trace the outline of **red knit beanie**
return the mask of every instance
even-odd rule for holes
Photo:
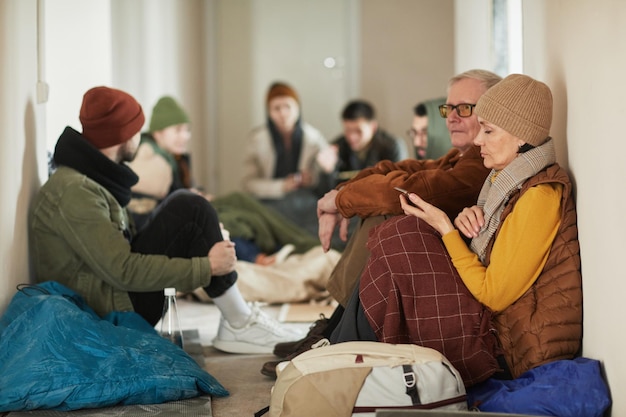
[[[266,105],[269,106],[270,101],[276,97],[287,96],[292,98],[300,105],[299,97],[295,90],[290,86],[284,83],[280,82],[275,82],[269,88],[266,101]]]
[[[84,95],[79,117],[83,130],[83,136],[98,149],[106,148],[123,143],[129,140],[140,131],[144,123],[145,119],[141,106],[131,95],[120,90],[102,86],[90,89]]]

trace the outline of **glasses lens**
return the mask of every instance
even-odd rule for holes
[[[440,105],[439,108],[440,116],[443,118],[447,118],[448,114],[448,106],[446,105]]]
[[[472,111],[473,107],[471,104],[459,104],[457,107],[457,111],[460,117],[469,117],[472,115]]]

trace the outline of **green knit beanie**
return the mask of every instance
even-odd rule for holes
[[[152,132],[158,131],[174,125],[189,123],[189,117],[182,107],[171,97],[166,96],[159,99],[159,100],[153,108],[149,127],[149,131]]]

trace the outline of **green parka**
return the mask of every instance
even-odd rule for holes
[[[112,311],[132,311],[133,307],[128,292],[159,291],[166,287],[174,287],[182,291],[190,291],[209,284],[211,279],[211,269],[208,256],[188,259],[172,258],[162,255],[146,255],[132,252],[127,233],[133,229],[129,223],[130,216],[107,189],[74,169],[61,165],[43,186],[32,202],[29,223],[31,260],[37,282],[53,280],[77,291],[98,314],[104,315]]]

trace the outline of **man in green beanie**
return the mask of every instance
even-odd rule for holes
[[[132,188],[133,197],[129,206],[138,229],[142,226],[153,210],[166,196],[179,189],[189,189],[202,195],[194,186],[191,175],[188,145],[191,138],[190,121],[186,111],[171,97],[166,96],[159,99],[153,109],[148,132],[142,134],[142,140],[135,159],[129,164],[139,177],[138,183]],[[229,231],[230,237],[236,244],[237,259],[264,264],[272,263],[275,259],[271,254],[290,244],[295,253],[303,253],[320,244],[318,240],[308,232],[277,213],[269,209],[248,194],[235,192],[218,198],[203,194],[216,210],[225,229]]]
[[[129,209],[133,215],[137,227],[141,228],[150,213],[160,201],[175,190],[192,187],[189,167],[188,146],[191,136],[189,117],[182,107],[172,97],[166,96],[158,100],[153,110],[149,125],[149,132],[142,133],[141,142],[134,160],[128,164],[139,177],[138,183],[132,188],[133,196],[129,205]]]

